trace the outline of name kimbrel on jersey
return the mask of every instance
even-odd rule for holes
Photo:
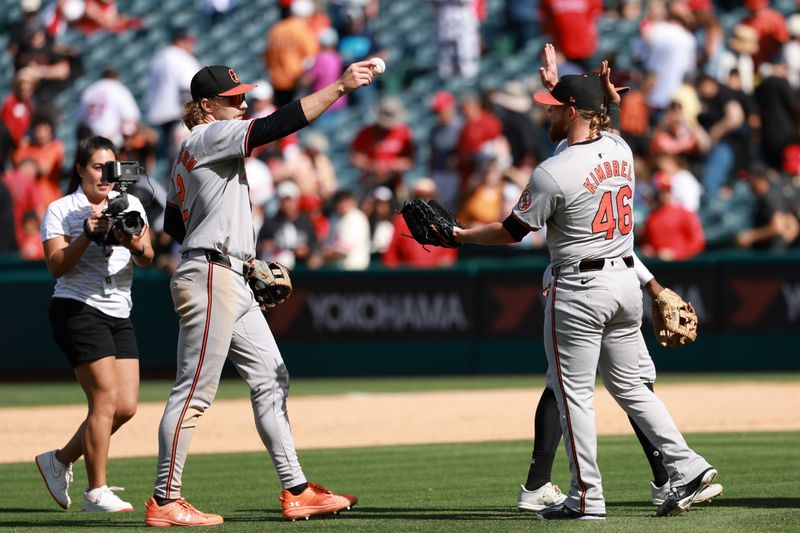
[[[626,161],[613,160],[610,162],[604,162],[598,165],[590,172],[583,185],[590,193],[594,194],[600,184],[608,178],[615,177],[624,177],[629,181],[633,181],[633,167]]]

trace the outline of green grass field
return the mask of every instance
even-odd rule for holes
[[[515,388],[531,388],[544,386],[544,375],[515,375],[511,376],[460,376],[426,377],[358,378],[305,378],[292,380],[291,396],[330,394],[433,391]],[[10,407],[85,403],[85,398],[79,386],[73,382],[54,382],[50,383],[0,383],[0,407]],[[800,382],[800,373],[792,373],[728,374],[669,374],[659,375],[657,384],[671,383],[757,381],[765,382]],[[141,382],[140,401],[156,401],[165,402],[173,383],[166,380],[145,380]],[[220,399],[231,398],[247,398],[249,393],[247,386],[241,379],[226,379],[221,382],[216,398]]]
[[[609,531],[639,532],[684,531],[725,532],[798,531],[800,520],[800,455],[797,451],[800,433],[700,434],[687,436],[691,445],[717,466],[726,492],[710,504],[696,505],[689,513],[673,518],[656,518],[649,500],[649,470],[634,437],[600,438],[599,449],[609,516],[605,523],[542,523],[515,509],[518,485],[526,475],[530,450],[528,442],[513,442],[366,448],[299,452],[308,478],[339,491],[357,493],[362,500],[354,510],[341,516],[286,524],[280,518],[277,478],[266,453],[189,456],[184,479],[184,496],[201,509],[221,513],[227,522],[213,531],[353,531],[376,532],[434,531],[452,532],[475,531]],[[0,531],[131,531],[143,528],[143,501],[150,495],[155,458],[112,460],[109,467],[110,483],[126,487],[121,495],[136,506],[135,513],[116,515],[87,515],[80,512],[80,488],[86,485],[82,462],[78,464],[72,492],[74,510],[62,512],[50,498],[33,463],[0,465]],[[569,476],[563,450],[559,450],[553,480],[564,488]]]

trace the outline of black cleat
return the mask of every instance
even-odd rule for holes
[[[697,495],[711,484],[717,475],[717,471],[711,466],[687,484],[679,487],[672,488],[667,498],[657,511],[657,516],[676,516],[689,510]]]
[[[536,519],[549,520],[606,520],[606,514],[601,514],[581,513],[571,509],[563,503],[546,507],[534,515]]]

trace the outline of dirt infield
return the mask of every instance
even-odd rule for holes
[[[505,389],[493,390],[290,397],[289,410],[298,449],[374,446],[382,445],[529,439],[533,432],[533,412],[542,389]],[[800,430],[800,419],[796,415],[796,406],[800,404],[800,383],[761,383],[658,384],[656,389],[683,432],[781,431]],[[37,453],[63,445],[85,415],[85,406],[48,406],[0,409],[0,463],[31,461]],[[240,452],[264,450],[255,430],[249,400],[219,400],[206,412],[192,443],[192,453]],[[164,405],[160,403],[141,403],[135,417],[114,436],[111,447],[111,457],[151,456],[157,454],[157,428]],[[596,400],[597,429],[601,435],[626,434],[632,433],[626,417],[604,389],[598,389]]]

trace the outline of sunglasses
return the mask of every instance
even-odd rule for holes
[[[226,96],[217,96],[212,98],[220,100],[224,100],[232,107],[236,107],[237,109],[241,105],[245,98],[243,93],[241,94]]]

